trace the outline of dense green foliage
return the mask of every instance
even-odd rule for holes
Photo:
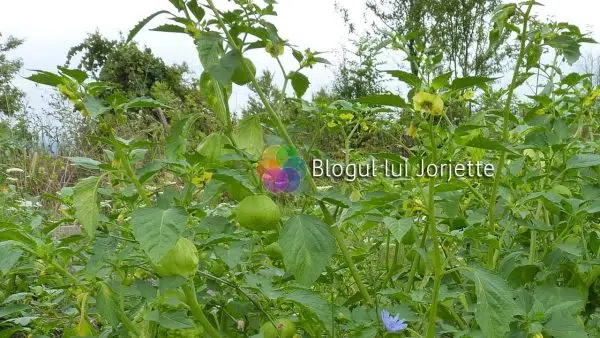
[[[310,84],[306,69],[329,64],[322,53],[300,49],[279,35],[271,20],[276,14],[274,1],[233,0],[229,6],[217,7],[212,0],[170,0],[171,9],[154,13],[135,26],[124,41],[108,41],[96,32],[72,50],[69,57],[82,53],[80,68],[58,67],[58,71],[37,71],[28,79],[55,89],[87,124],[85,137],[94,145],[66,159],[80,171],[72,179],[53,179],[61,187],[43,194],[24,183],[38,175],[38,160],[21,168],[13,160],[18,154],[5,137],[0,150],[10,155],[0,163],[0,287],[0,337],[338,337],[600,337],[600,157],[599,88],[591,83],[592,74],[567,73],[559,66],[579,60],[581,44],[594,42],[573,25],[536,19],[536,2],[498,5],[497,1],[368,1],[369,6],[380,19],[389,19],[386,31],[358,39],[356,56],[338,66],[338,83],[308,99]],[[343,164],[379,162],[399,166],[408,162],[408,178],[378,175],[361,179],[313,177],[309,168],[297,191],[273,194],[262,184],[263,150],[272,145],[285,145],[314,167],[314,158]],[[170,22],[152,29],[171,34],[187,34],[196,48],[203,69],[198,79],[186,80],[186,68],[166,65],[148,50],[140,50],[132,40],[158,16],[167,16]],[[416,176],[420,163],[458,164],[470,161],[494,165],[492,177]],[[283,74],[281,89],[270,72],[258,76],[248,50],[264,51]],[[235,86],[247,86],[256,93],[239,119],[231,110],[229,99]],[[379,70],[382,51],[404,56],[406,69]],[[487,65],[502,58],[511,68],[505,75]],[[283,54],[291,54],[297,62],[289,71],[280,60]],[[406,90],[385,91],[387,81],[394,81]],[[459,38],[468,31],[474,38]],[[462,29],[446,25],[455,21]],[[514,48],[514,53],[496,54]]]
[[[1,31],[0,33],[0,114],[12,115],[22,107],[22,100],[24,93],[13,85],[12,81],[19,72],[22,66],[22,60],[12,60],[8,58],[7,53],[15,49],[24,42],[21,40],[10,36],[4,40]]]

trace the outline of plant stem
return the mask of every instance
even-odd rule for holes
[[[345,262],[347,263],[351,273],[364,300],[370,306],[374,304],[365,286],[362,282],[358,271],[350,256],[349,251],[347,247],[344,243],[344,238],[340,230],[336,227],[331,227],[332,233],[335,238],[337,242]]]
[[[420,263],[420,258],[421,260],[420,254],[416,253],[412,263],[408,281],[406,288],[406,292],[409,293],[412,289],[414,282],[415,274],[416,276],[416,271]],[[428,227],[425,227],[422,235],[419,247],[424,249],[425,245],[428,232]]]
[[[348,253],[348,249],[343,240],[343,236],[337,227],[332,227],[332,231],[338,245],[343,255],[345,262],[348,266],[357,285],[364,299],[367,304],[373,304],[371,299],[359,275],[355,265],[351,257]],[[297,149],[285,126],[271,105],[259,84],[254,75],[251,79],[252,84],[271,118],[275,123],[278,131],[287,144]],[[220,14],[212,0],[206,0],[213,13],[219,25],[226,36],[230,47],[242,55],[242,51],[233,38],[222,19]],[[307,178],[312,190],[316,193],[317,187],[311,175],[307,166]],[[242,66],[247,73],[251,73],[246,63],[242,62]]]
[[[443,277],[440,253],[439,242],[435,213],[435,206],[434,202],[435,198],[435,176],[429,178],[428,195],[428,206],[429,212],[428,219],[430,235],[433,243],[434,284],[434,285],[426,333],[426,338],[431,338],[435,337],[438,300],[442,276]],[[430,145],[432,149],[433,160],[435,164],[437,160],[437,142],[436,144],[433,128],[433,121],[431,119],[429,129],[430,135]]]
[[[129,331],[132,333],[136,336],[140,336],[140,331],[134,324],[127,316],[122,309],[117,310],[117,315],[127,329]]]
[[[393,259],[392,263],[383,279],[383,282],[379,285],[379,289],[386,286],[388,284],[397,268],[397,261],[399,252],[399,248],[400,244],[396,239],[395,241],[395,247]]]
[[[132,168],[131,164],[127,155],[123,150],[121,144],[119,144],[115,137],[114,133],[111,128],[111,138],[116,151],[115,154],[118,159],[119,159],[126,174],[135,186],[137,191],[141,198],[143,200],[147,207],[151,207],[152,203],[148,196],[147,192],[138,179],[135,173]]]
[[[510,108],[516,87],[516,81],[519,75],[519,71],[524,57],[527,38],[527,34],[528,24],[532,8],[534,3],[532,1],[528,6],[524,16],[522,28],[519,53],[512,77],[511,83],[509,86],[507,97],[504,108],[503,121],[503,130],[502,139],[506,142],[509,138],[509,118],[511,113]],[[488,226],[495,232],[496,227],[495,216],[495,210],[499,185],[503,168],[506,160],[506,151],[502,149],[496,170],[496,173],[492,189],[491,194],[488,212]],[[488,260],[488,264],[493,269],[493,259],[495,252],[495,248],[492,248],[489,257],[493,258]]]
[[[344,242],[344,237],[338,227],[332,226],[331,229],[333,235],[339,247],[343,257],[350,270],[352,276],[355,281],[364,300],[369,306],[374,304],[366,288],[362,282],[359,275],[358,270],[353,262],[348,249]],[[319,201],[320,208],[321,208],[325,218],[326,223],[330,225],[335,221],[333,217],[323,202]]]
[[[186,299],[186,304],[189,306],[190,310],[196,319],[204,328],[208,333],[208,334],[214,338],[219,338],[221,337],[220,333],[216,330],[208,320],[205,315],[202,309],[197,300],[197,296],[195,291],[195,287],[192,280],[182,286]]]

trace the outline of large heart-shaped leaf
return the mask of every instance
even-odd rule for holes
[[[263,131],[259,116],[249,116],[240,121],[236,129],[234,136],[238,147],[252,155],[256,160],[260,156],[265,146]]]
[[[513,292],[502,278],[485,270],[477,269],[470,269],[462,272],[465,276],[474,282],[476,291],[477,301],[475,309],[475,318],[485,337],[493,338],[498,337],[504,337],[506,332],[510,330],[510,324],[518,310],[517,305],[513,297]]]
[[[186,212],[183,208],[177,207],[168,209],[154,208],[144,208],[136,210],[131,217],[131,222],[134,236],[153,263],[158,263],[170,249],[174,247],[182,232],[185,227],[188,217]]]
[[[279,241],[280,245],[283,250],[283,257],[285,265],[295,276],[296,280],[301,283],[306,285],[310,285],[316,280],[327,265],[333,254],[336,244],[330,228],[322,221],[318,218],[308,215],[298,215],[292,217],[285,222]]]

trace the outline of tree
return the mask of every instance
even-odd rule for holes
[[[22,100],[25,94],[11,83],[13,79],[18,73],[23,65],[22,61],[18,59],[14,60],[9,60],[7,53],[15,49],[23,43],[23,40],[10,36],[2,42],[2,33],[0,33],[0,113],[7,115],[12,115],[23,106]]]
[[[269,70],[265,70],[257,80],[258,84],[265,94],[267,98],[271,104],[275,104],[279,102],[283,99],[283,95],[279,89],[274,82],[274,73],[270,72]],[[254,95],[250,97],[246,107],[242,110],[241,115],[246,116],[264,113],[265,108],[260,99],[256,93],[256,90],[252,84],[250,84],[249,87],[252,91]]]
[[[489,20],[495,8],[501,4],[501,0],[367,0],[367,7],[376,19],[372,25],[373,31],[387,30],[399,40],[408,57],[411,73],[419,76],[422,61],[425,52],[436,53],[444,53],[445,71],[453,71],[457,76],[478,75],[487,75],[500,70],[500,61],[508,51],[494,48],[488,48],[486,41],[487,35],[492,25]]]
[[[103,94],[101,98],[106,99],[109,95],[117,93],[127,98],[142,97],[149,97],[164,102],[175,109],[164,112],[160,109],[153,109],[152,113],[157,121],[161,123],[168,134],[170,127],[170,120],[179,119],[190,114],[205,110],[197,81],[193,79],[189,67],[185,64],[168,65],[160,58],[155,55],[149,47],[140,48],[136,43],[126,43],[124,39],[118,40],[109,40],[97,31],[90,34],[79,44],[70,49],[67,56],[66,66],[70,66],[79,57],[78,68],[87,72],[96,80],[117,85],[118,89]],[[204,129],[209,130],[214,129],[214,122],[211,114],[206,114],[198,121]]]
[[[140,49],[135,43],[126,43],[122,40],[109,40],[96,31],[88,35],[83,42],[71,48],[68,52],[66,66],[70,65],[76,56],[81,56],[80,62],[77,67],[87,72],[99,81],[118,84],[121,90],[127,97],[146,96],[152,96],[152,88],[157,81],[166,84],[179,99],[184,99],[187,93],[193,89],[193,85],[185,80],[190,71],[186,64],[176,65],[168,65],[160,58],[154,55],[151,49],[147,48]]]
[[[591,81],[592,79],[592,86],[596,86],[600,85],[600,56],[592,54],[586,54],[581,60],[580,68],[583,73],[592,74]]]
[[[377,59],[380,53],[375,47],[371,36],[368,34],[354,42],[354,50],[349,57],[345,50],[340,64],[337,69],[331,90],[331,94],[333,98],[350,100],[382,92],[384,89],[381,83],[382,79],[381,73],[375,68],[381,64]]]

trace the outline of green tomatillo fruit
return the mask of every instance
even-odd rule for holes
[[[283,258],[283,254],[282,249],[279,244],[278,242],[275,242],[270,244],[265,247],[264,251],[267,256],[273,260],[282,260]]]
[[[259,231],[275,230],[281,218],[281,214],[279,208],[276,203],[271,200],[267,195],[253,195],[245,198],[240,202],[237,211],[237,220],[242,227],[252,230]]]
[[[246,58],[242,59],[243,64],[241,63],[235,70],[232,76],[232,81],[236,84],[241,86],[250,83],[254,78],[256,74],[256,69],[252,61]]]
[[[275,327],[272,322],[267,322],[263,324],[260,328],[260,332],[262,333],[264,338],[292,338],[296,333],[296,326],[290,319],[280,318],[274,321]]]
[[[402,237],[401,242],[402,244],[406,245],[410,245],[414,243],[417,237],[417,235],[415,230],[412,226],[409,231]]]
[[[191,241],[185,238],[180,238],[172,249],[166,254],[155,268],[157,273],[162,277],[169,276],[180,276],[188,278],[194,276],[198,270],[199,260],[197,249]]]

